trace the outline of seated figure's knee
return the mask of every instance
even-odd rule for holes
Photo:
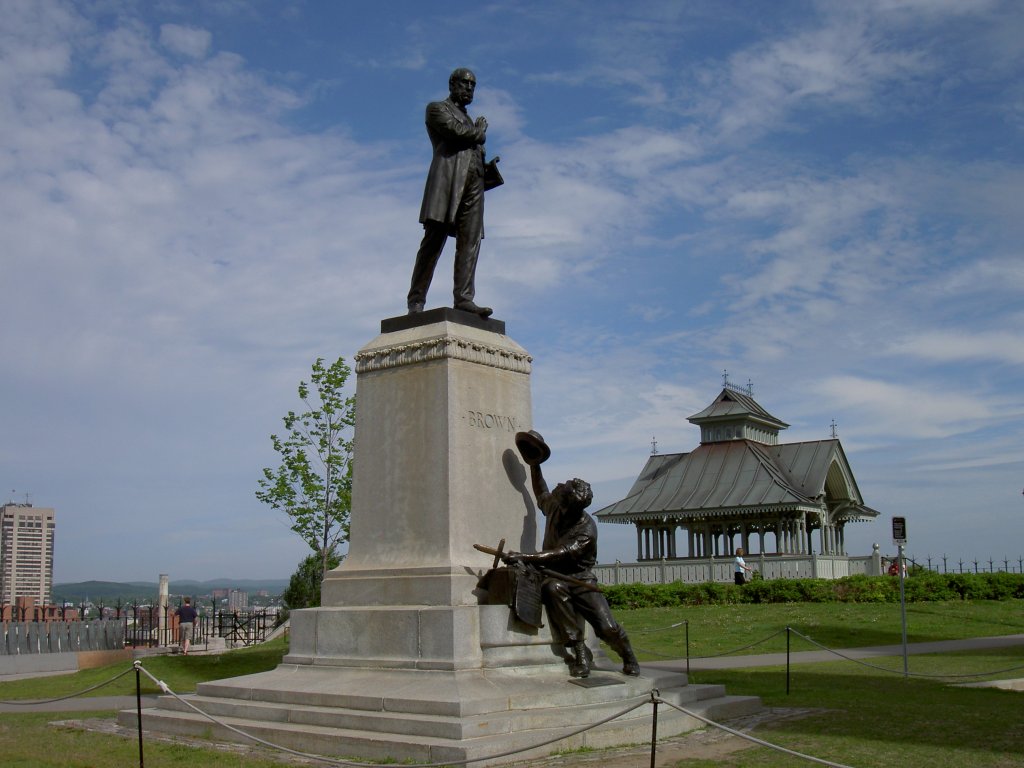
[[[542,596],[547,599],[565,600],[571,598],[571,592],[567,583],[556,579],[548,579],[543,582],[542,587]]]

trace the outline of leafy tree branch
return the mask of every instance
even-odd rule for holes
[[[352,475],[352,458],[355,397],[344,395],[344,387],[352,372],[342,357],[326,368],[321,357],[312,366],[311,382],[300,381],[298,395],[305,408],[300,414],[290,410],[283,419],[286,432],[283,436],[271,434],[272,448],[281,456],[281,463],[276,469],[264,468],[256,496],[261,501],[291,518],[291,528],[319,555],[322,575],[329,569],[329,560],[338,545],[348,541]]]

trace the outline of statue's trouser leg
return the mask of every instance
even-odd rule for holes
[[[585,645],[585,625],[577,614],[574,607],[572,590],[569,584],[557,579],[546,579],[542,585],[542,598],[547,610],[548,621],[551,626],[552,635],[556,642],[562,642],[569,657],[568,661],[571,677],[586,678],[589,674],[588,650]]]
[[[568,647],[584,639],[574,605],[572,592],[569,583],[556,579],[546,579],[542,585],[542,597],[554,638],[563,643]]]
[[[624,628],[616,622],[606,599],[602,593],[575,588],[574,593],[574,607],[579,614],[585,617],[594,629],[597,636],[611,647],[623,660],[623,672],[632,675],[639,674],[639,665]]]
[[[407,301],[408,305],[425,303],[427,293],[433,277],[434,271],[448,236],[449,228],[443,222],[427,221],[424,225],[424,234],[415,260]]]
[[[454,305],[473,301],[475,297],[475,276],[483,230],[484,208],[484,192],[483,179],[481,174],[471,170],[468,176],[456,218],[456,250],[454,262]]]

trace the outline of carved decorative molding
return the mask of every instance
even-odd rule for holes
[[[519,373],[530,374],[532,357],[528,354],[465,339],[449,337],[439,337],[394,346],[378,348],[371,351],[358,353],[355,357],[357,374],[444,359],[461,360]]]

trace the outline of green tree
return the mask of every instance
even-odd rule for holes
[[[321,605],[321,593],[320,589],[324,574],[324,568],[319,554],[312,554],[301,561],[296,571],[291,577],[288,586],[282,595],[282,600],[285,606],[289,611],[302,608],[317,607]],[[328,553],[327,568],[335,568],[340,562],[340,556],[333,550]]]
[[[321,577],[330,567],[330,557],[337,547],[348,540],[352,476],[352,432],[354,425],[355,397],[345,397],[343,390],[351,371],[342,357],[326,368],[322,357],[312,365],[311,385],[300,381],[298,394],[306,410],[298,414],[290,410],[283,420],[287,433],[283,438],[271,434],[272,448],[282,457],[278,469],[264,468],[256,495],[259,500],[290,516],[292,529],[316,552],[320,563]]]

